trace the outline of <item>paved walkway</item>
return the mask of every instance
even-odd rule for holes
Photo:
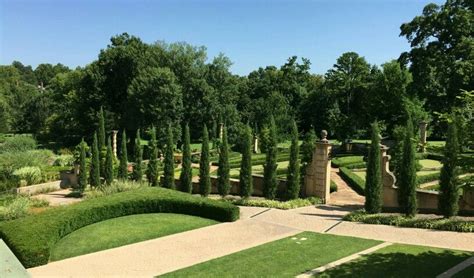
[[[331,180],[337,184],[337,191],[331,194],[329,204],[348,207],[356,208],[363,207],[365,201],[365,197],[358,194],[351,188],[349,186],[339,175],[339,168],[331,168]]]
[[[64,190],[55,191],[47,193],[31,196],[34,198],[47,200],[49,202],[50,206],[57,206],[66,205],[78,202],[82,200],[83,199],[77,198],[68,198],[65,196],[73,190],[69,189],[62,189]]]

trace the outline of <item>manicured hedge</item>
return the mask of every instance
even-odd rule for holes
[[[439,180],[440,174],[439,172],[435,173],[434,173],[426,175],[417,176],[416,180],[417,180],[418,185],[419,185],[430,182],[434,181]]]
[[[342,179],[354,190],[359,194],[362,195],[366,194],[365,193],[365,180],[353,173],[352,171],[347,168],[343,167],[341,167],[340,169],[339,167],[339,172]]]
[[[365,163],[363,159],[363,156],[342,156],[340,157],[333,158],[331,162],[333,167],[348,167],[346,168],[352,167],[356,167],[351,165],[358,165],[357,168],[365,168]]]
[[[112,218],[135,214],[163,212],[168,212],[192,215],[222,221],[236,221],[239,217],[239,208],[231,204],[208,199],[166,189],[153,187],[145,188],[88,200],[65,207],[53,208],[42,213],[11,221],[0,223],[0,236],[7,244],[26,268],[42,265],[48,262],[51,249],[59,240],[68,234],[82,227]],[[128,232],[126,231],[110,231],[114,232]]]

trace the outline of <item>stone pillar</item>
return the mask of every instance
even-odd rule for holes
[[[323,203],[328,203],[330,198],[330,184],[331,164],[330,155],[331,149],[331,145],[327,139],[327,133],[324,129],[321,134],[323,139],[316,143],[315,149],[313,154],[313,158],[311,163],[306,170],[306,174],[304,179],[305,183],[305,188],[304,192],[306,196],[315,196],[321,198],[323,201]]]
[[[423,121],[419,123],[420,137],[420,150],[421,152],[425,152],[426,147],[427,131],[427,122]]]
[[[393,173],[389,169],[390,155],[386,154],[389,148],[385,145],[381,145],[381,163],[382,181],[383,185],[382,189],[383,205],[384,208],[398,208],[398,191],[395,185],[396,179]]]
[[[117,138],[118,130],[112,130],[112,145],[114,157],[117,157]]]
[[[259,147],[258,143],[259,145],[258,137],[256,136],[254,136],[254,140],[253,149],[254,147],[253,151],[255,154],[259,153]]]

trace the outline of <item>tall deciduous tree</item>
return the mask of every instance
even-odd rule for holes
[[[90,183],[91,187],[96,187],[100,185],[100,161],[97,137],[97,132],[95,132],[93,136],[92,153],[91,161],[90,174]]]
[[[219,162],[217,186],[219,194],[223,197],[229,194],[230,188],[230,176],[229,159],[228,154],[229,152],[227,136],[227,129],[225,125],[223,128],[222,141],[219,146]]]
[[[378,123],[374,122],[372,125],[372,129],[371,144],[367,164],[367,174],[365,186],[365,209],[369,214],[377,213],[381,212],[382,204],[382,179],[381,164],[380,141],[380,133]]]
[[[399,204],[403,212],[408,216],[414,216],[417,211],[416,186],[416,168],[415,147],[413,141],[413,125],[410,117],[410,119],[407,122],[405,137],[403,144],[402,166],[400,170],[400,181],[398,182],[399,192]]]
[[[158,186],[158,153],[156,137],[156,130],[154,126],[153,126],[151,130],[151,138],[149,142],[149,146],[150,156],[146,174],[147,176],[148,181],[151,186]]]
[[[202,141],[202,145],[200,161],[199,178],[199,184],[200,194],[203,196],[208,196],[211,191],[210,171],[209,160],[209,139],[208,130],[205,123],[203,129]]]
[[[83,139],[80,144],[80,157],[79,155],[80,170],[78,180],[78,188],[80,192],[83,192],[87,186],[87,172],[86,153],[86,148],[87,144],[86,144]]]
[[[440,212],[446,217],[456,216],[458,212],[458,202],[459,198],[458,187],[459,182],[458,177],[458,170],[457,163],[459,148],[456,123],[450,122],[448,127],[448,131],[446,144],[444,152],[443,166],[440,175],[440,191],[438,207]]]
[[[299,146],[298,135],[299,135],[297,126],[296,121],[293,121],[292,130],[291,134],[292,138],[290,150],[290,158],[288,166],[287,177],[287,199],[294,199],[298,198],[300,191],[300,171],[299,150]]]
[[[189,126],[190,125],[186,124],[184,129],[183,150],[182,167],[180,175],[180,182],[182,191],[190,193],[192,193],[192,175],[191,158],[190,139],[190,135]]]
[[[270,119],[269,128],[270,133],[269,139],[267,143],[266,150],[266,157],[264,167],[264,176],[263,189],[265,198],[270,199],[275,199],[277,191],[278,183],[276,175],[277,165],[277,138],[275,122],[272,115]]]
[[[247,198],[251,196],[253,192],[252,166],[252,132],[250,127],[246,125],[245,130],[245,135],[243,139],[242,137],[243,142],[242,147],[242,156],[239,181],[240,179],[240,196],[243,198]]]
[[[113,160],[113,154],[110,137],[109,137],[107,141],[106,157],[105,166],[105,181],[107,185],[111,185],[113,183],[114,179]]]
[[[167,135],[167,141],[165,150],[164,165],[164,170],[163,187],[174,189],[175,188],[174,175],[174,143],[172,130],[171,126],[168,126]]]
[[[142,182],[143,176],[142,162],[143,156],[143,152],[141,144],[140,130],[138,129],[136,133],[136,136],[134,148],[134,156],[135,162],[133,170],[133,180],[137,181],[138,182]]]
[[[120,159],[120,163],[118,171],[118,178],[122,180],[127,180],[128,176],[128,163],[127,144],[127,140],[125,128],[122,133],[121,144]]]

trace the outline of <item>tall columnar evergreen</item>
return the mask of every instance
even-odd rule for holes
[[[223,197],[229,194],[230,188],[230,174],[229,161],[228,152],[229,154],[228,146],[227,133],[227,129],[224,125],[222,141],[219,146],[219,162],[217,186],[219,194]]]
[[[112,149],[111,142],[110,138],[108,138],[107,143],[106,153],[105,170],[105,182],[107,185],[111,185],[114,179],[113,160],[113,153]]]
[[[143,150],[141,144],[140,131],[138,128],[137,132],[134,147],[134,154],[135,162],[132,175],[134,180],[138,182],[142,182],[143,176],[142,162],[143,156]]]
[[[277,181],[276,173],[277,167],[277,138],[275,122],[273,116],[272,116],[270,120],[269,131],[270,132],[267,144],[265,148],[266,150],[266,157],[264,167],[264,180],[263,189],[265,198],[269,199],[273,199],[276,197],[277,187],[278,186]]]
[[[405,134],[405,138],[403,144],[402,166],[400,169],[400,181],[398,182],[399,190],[399,204],[403,212],[408,216],[414,216],[417,210],[416,187],[416,170],[415,147],[413,141],[413,127],[412,120],[408,118],[407,125]]]
[[[210,171],[209,160],[209,139],[208,130],[205,123],[203,129],[202,141],[202,145],[200,161],[199,178],[199,188],[201,196],[208,196],[211,191]]]
[[[122,133],[121,144],[120,159],[120,163],[118,171],[118,178],[122,180],[127,180],[128,176],[128,164],[127,145],[127,140],[125,128]]]
[[[168,188],[174,189],[175,188],[174,177],[174,148],[173,135],[171,126],[168,126],[167,135],[167,140],[165,152],[164,163],[164,170],[163,187]]]
[[[245,136],[242,143],[242,156],[240,172],[240,196],[243,198],[247,198],[251,196],[253,192],[252,166],[252,161],[251,163],[252,155],[252,140],[253,138],[251,129],[248,125],[246,128]]]
[[[287,199],[295,199],[299,197],[300,189],[300,168],[299,153],[298,130],[297,126],[296,121],[293,120],[292,126],[292,130],[291,134],[292,138],[290,150],[290,158],[288,166],[287,175]]]
[[[382,204],[382,180],[381,163],[380,140],[380,133],[378,123],[374,122],[372,125],[372,129],[371,144],[368,157],[367,166],[367,173],[365,185],[365,209],[367,212],[372,214],[381,212]]]
[[[306,174],[306,170],[309,164],[311,164],[315,147],[316,138],[317,138],[313,128],[312,128],[305,134],[303,142],[301,146],[301,159],[302,163],[300,171],[301,173],[301,177],[300,179],[301,185],[304,185],[304,178]]]
[[[211,135],[212,145],[212,149],[216,149],[217,147],[218,136],[217,133],[217,124],[216,120],[213,120],[212,122]]]
[[[158,153],[156,135],[156,131],[155,127],[152,127],[151,132],[151,138],[148,145],[150,154],[149,161],[147,168],[146,174],[148,181],[151,186],[158,186]]]
[[[99,119],[99,123],[98,144],[99,155],[100,165],[100,175],[105,178],[105,166],[106,146],[106,137],[105,122],[105,118],[103,109],[101,106],[100,110]]]
[[[79,160],[80,170],[78,180],[78,191],[83,192],[87,186],[87,173],[86,154],[86,146],[87,146],[83,139],[82,140],[80,144],[80,153]]]
[[[459,196],[458,187],[459,182],[458,177],[458,173],[457,160],[459,148],[458,137],[458,133],[456,123],[449,123],[446,143],[444,153],[443,166],[440,175],[440,191],[438,207],[440,212],[446,217],[456,216],[459,208],[458,205]]]
[[[184,131],[183,146],[183,150],[182,167],[180,175],[180,182],[182,191],[190,193],[192,193],[192,174],[191,159],[190,140],[190,136],[189,125],[187,124],[186,123]]]
[[[100,161],[98,145],[97,132],[95,132],[93,136],[92,153],[91,162],[90,173],[89,182],[91,186],[92,187],[96,187],[100,185]]]

